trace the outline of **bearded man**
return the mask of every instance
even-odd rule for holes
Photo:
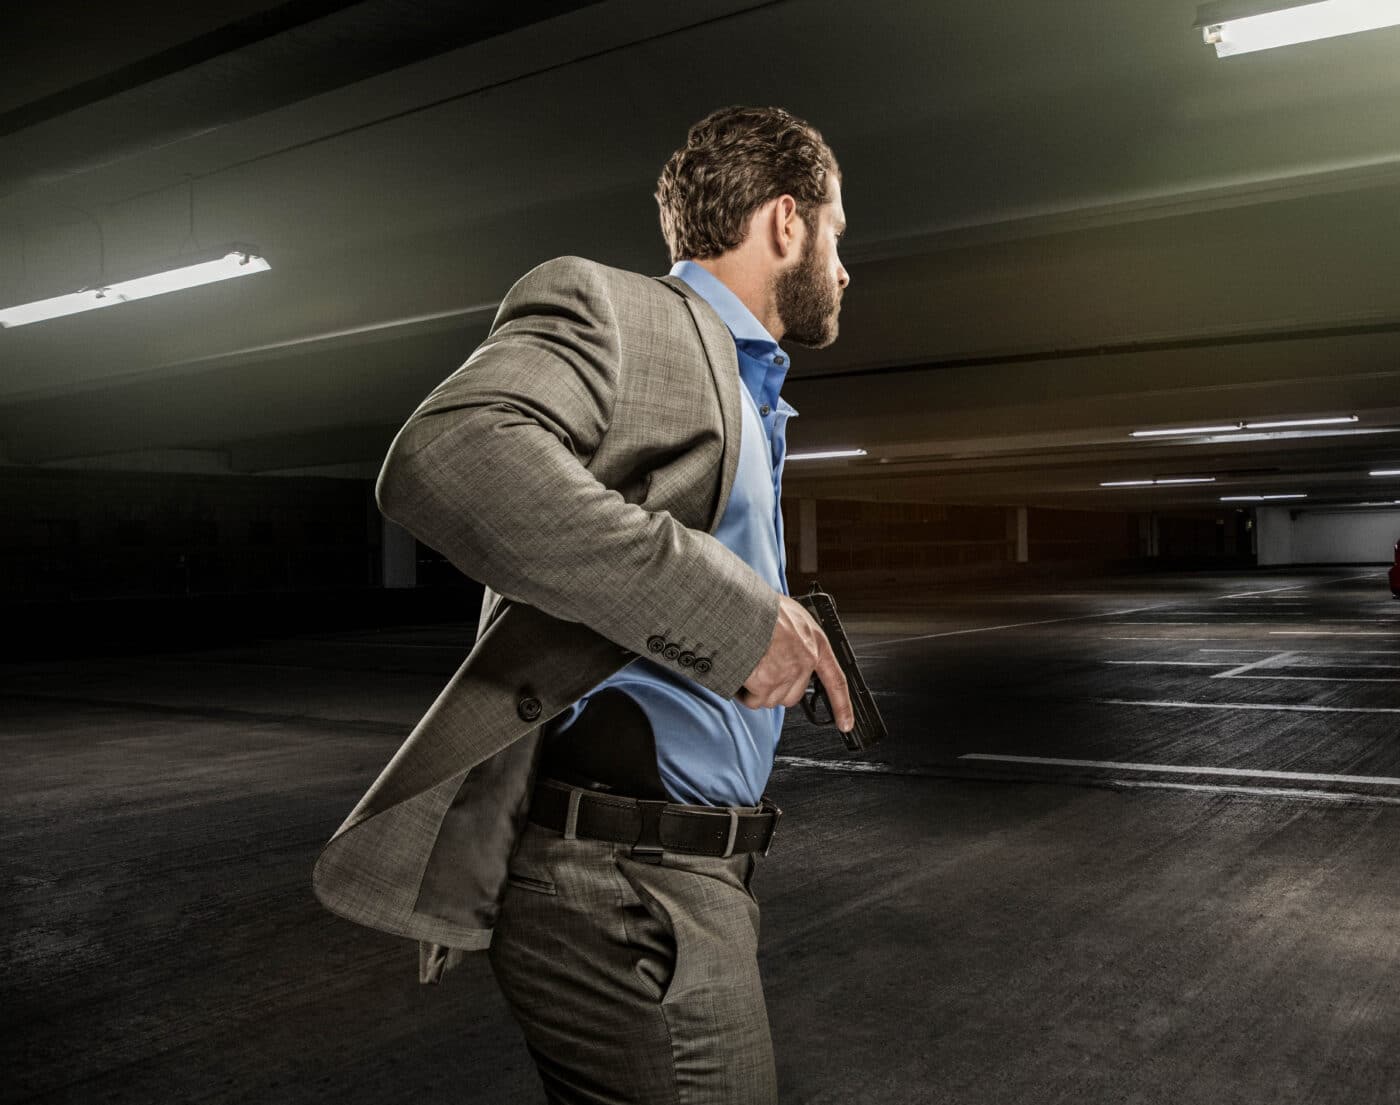
[[[771,1103],[777,1100],[772,1045],[757,964],[759,909],[751,887],[757,854],[768,852],[779,813],[764,795],[786,708],[798,703],[816,672],[843,732],[854,726],[847,686],[822,630],[787,592],[780,493],[790,407],[779,394],[790,365],[780,340],[818,348],[834,341],[847,273],[837,255],[845,223],[837,161],[815,128],[779,108],[726,107],[696,123],[663,170],[655,193],[674,268],[657,279],[566,256],[534,268],[506,295],[487,341],[419,406],[394,440],[375,489],[382,511],[487,587],[474,650],[318,860],[314,885],[323,903],[350,919],[421,940],[421,978],[434,982],[469,949],[485,949],[553,1103]]]

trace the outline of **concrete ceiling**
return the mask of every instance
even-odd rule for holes
[[[187,250],[252,242],[273,265],[265,275],[0,332],[0,455],[13,464],[371,475],[402,419],[482,339],[503,291],[532,264],[568,252],[651,273],[668,267],[650,192],[659,168],[694,119],[722,103],[780,103],[818,124],[843,162],[850,286],[836,346],[798,354],[785,394],[801,413],[789,431],[793,450],[861,445],[864,460],[791,464],[787,493],[1084,507],[1216,507],[1218,495],[1308,492],[1310,505],[1400,497],[1400,481],[1368,477],[1374,467],[1400,468],[1400,29],[1218,61],[1192,28],[1195,5],[1177,0],[986,0],[978,4],[775,2],[523,4],[488,20],[455,3],[225,3],[151,4],[120,22],[95,5],[21,23],[7,38],[0,95],[0,305],[157,268]],[[1131,441],[1131,429],[1356,414],[1361,420],[1337,433]],[[1103,491],[1099,481],[1215,475],[1213,485]]]

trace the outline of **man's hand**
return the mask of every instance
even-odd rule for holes
[[[797,705],[801,700],[815,671],[826,691],[838,728],[844,733],[854,728],[854,716],[846,679],[821,628],[802,605],[788,596],[781,596],[778,617],[768,649],[755,668],[745,681],[737,698],[740,704],[753,709]]]

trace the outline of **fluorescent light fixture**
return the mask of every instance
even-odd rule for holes
[[[1374,477],[1387,477],[1400,476],[1400,469],[1382,469],[1380,470],[1372,470],[1369,474]]]
[[[1262,421],[1240,421],[1227,425],[1132,431],[1129,436],[1137,438],[1183,435],[1225,434],[1267,429],[1346,424],[1359,422],[1359,416],[1354,415],[1320,418]]]
[[[1099,487],[1139,487],[1196,484],[1215,482],[1216,477],[1192,477],[1188,478],[1173,478],[1138,480],[1100,482]]]
[[[1299,499],[1308,497],[1307,493],[1290,493],[1286,494],[1249,495],[1231,496],[1221,496],[1219,502],[1252,502]]]
[[[1195,435],[1213,433],[1232,432],[1243,428],[1243,423],[1236,423],[1222,425],[1185,428],[1132,431],[1129,436],[1136,438],[1140,438],[1177,435]]]
[[[836,450],[787,454],[785,460],[789,461],[837,458],[863,456],[867,455],[867,451],[863,449],[852,449],[848,450]]]
[[[133,278],[65,295],[0,309],[0,327],[9,328],[131,301],[269,270],[269,263],[250,248],[231,246],[220,256],[151,275]]]
[[[1219,0],[1199,6],[1196,26],[1202,30],[1205,43],[1214,46],[1219,58],[1382,28],[1400,23],[1400,0],[1240,0]]]
[[[1270,421],[1247,422],[1242,425],[1244,429],[1249,430],[1342,424],[1359,422],[1359,416],[1351,415],[1340,417]]]

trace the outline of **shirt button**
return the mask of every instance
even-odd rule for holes
[[[760,407],[760,411],[761,415],[766,416],[771,412],[771,407],[767,404],[765,404]]]
[[[784,356],[780,355],[776,355],[774,358],[774,363],[780,366],[785,364],[785,360]]]

